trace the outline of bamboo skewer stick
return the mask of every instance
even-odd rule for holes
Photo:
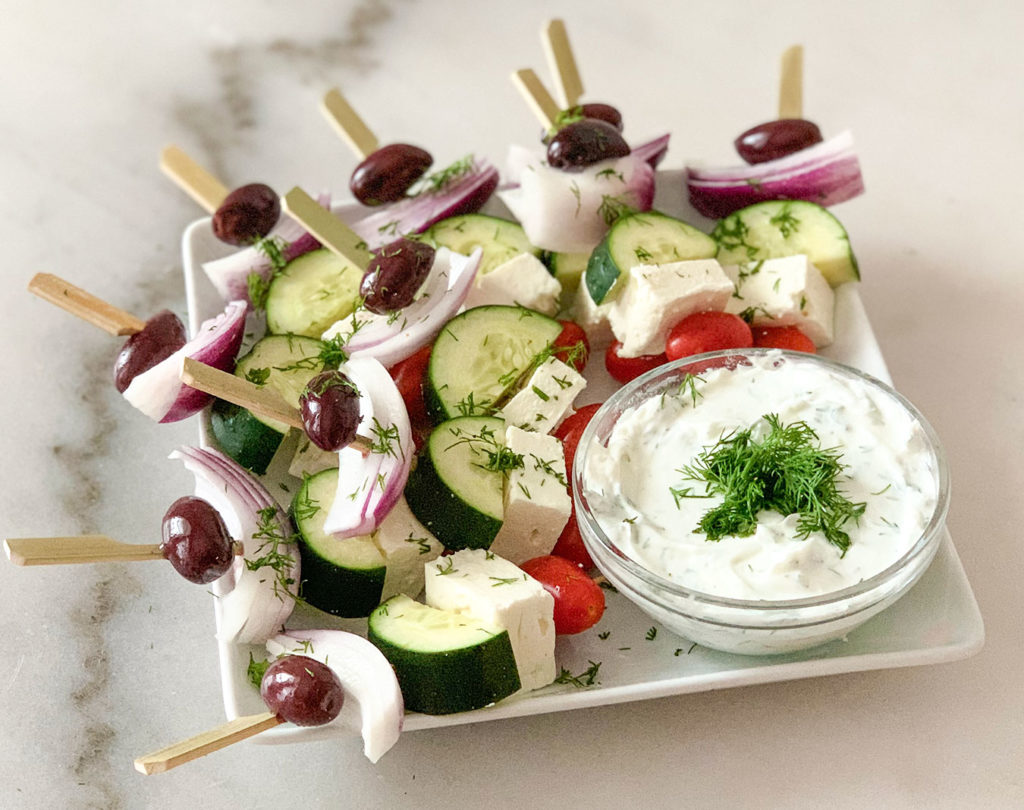
[[[136,770],[147,775],[164,772],[272,728],[286,721],[268,711],[260,714],[239,717],[220,726],[133,760]]]
[[[172,145],[164,148],[160,156],[160,168],[166,175],[208,213],[213,214],[220,206],[229,193],[229,189],[217,178],[197,163],[183,150],[176,146]]]
[[[147,322],[110,304],[55,275],[47,273],[39,273],[34,276],[27,287],[30,292],[115,336],[129,336],[142,330]]]
[[[543,28],[541,34],[542,41],[547,57],[550,71],[555,78],[556,84],[562,99],[564,109],[568,109],[576,106],[584,88],[569,41],[564,21],[560,19],[552,19]]]
[[[778,115],[779,119],[799,119],[803,117],[802,103],[803,97],[803,49],[801,45],[793,45],[783,53],[781,60],[781,68]]]
[[[360,269],[366,269],[371,257],[364,240],[333,214],[321,206],[304,191],[296,186],[282,198],[282,206],[285,212],[314,236],[327,248]]]
[[[333,88],[326,93],[321,102],[321,109],[324,115],[359,158],[363,160],[379,148],[379,141],[362,119],[337,88]]]
[[[511,76],[512,81],[546,131],[553,128],[558,117],[560,109],[548,91],[532,69],[527,68],[513,72]]]
[[[110,562],[131,562],[164,559],[160,544],[123,543],[104,535],[83,535],[79,536],[22,538],[9,538],[4,541],[4,549],[11,562],[20,566],[79,564]],[[233,551],[237,556],[245,553],[242,543],[233,541]]]

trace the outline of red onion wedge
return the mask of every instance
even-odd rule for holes
[[[203,263],[203,270],[224,301],[238,300],[249,301],[249,275],[257,272],[265,281],[273,271],[271,261],[265,252],[254,246],[245,248],[226,257]],[[291,217],[282,216],[266,238],[278,240],[285,245],[283,252],[285,261],[289,261],[320,247],[320,243]],[[318,203],[329,210],[331,203],[331,194],[323,193],[317,196]]]
[[[583,171],[571,173],[548,167],[537,154],[530,153],[529,160],[522,154],[522,148],[513,146],[509,155],[509,179],[520,185],[499,192],[499,196],[522,225],[530,242],[537,247],[556,252],[589,252],[600,242],[611,223],[624,209],[648,211],[654,200],[655,174],[647,160],[634,154],[611,161],[605,161],[586,167]]]
[[[692,166],[686,167],[686,180],[690,202],[697,211],[710,218],[721,218],[749,205],[767,200],[786,199],[806,200],[827,206],[848,200],[864,192],[864,185],[851,133],[845,131],[830,139],[782,158],[758,164],[719,168],[703,168]]]
[[[670,134],[666,134],[650,141],[632,147],[631,154],[645,160],[652,168],[656,168],[665,156],[668,150],[668,146],[670,138]]]
[[[440,247],[436,252],[431,270],[412,304],[394,313],[379,315],[360,309],[344,320],[336,323],[324,333],[323,338],[327,340],[339,334],[351,335],[346,342],[346,351],[353,357],[370,357],[389,367],[411,355],[434,339],[446,322],[455,316],[467,297],[479,268],[482,252],[478,248],[468,257]]]
[[[236,557],[231,569],[211,585],[216,601],[217,637],[224,643],[262,643],[279,631],[294,608],[300,574],[298,549],[293,541],[290,521],[262,484],[232,460],[216,450],[184,447],[173,452],[170,457],[181,459],[187,469],[195,475],[195,494],[210,503],[220,514],[232,538],[244,543],[245,559]]]
[[[498,186],[499,172],[489,161],[473,159],[468,169],[435,191],[425,191],[390,205],[352,224],[351,228],[365,240],[369,249],[373,250],[404,235],[420,233],[438,221],[456,215],[478,211],[487,201]]]
[[[359,388],[360,423],[359,434],[373,443],[373,449],[366,457],[357,449],[350,446],[339,451],[339,477],[336,495],[324,522],[324,530],[341,538],[367,534],[375,530],[402,495],[407,479],[414,450],[410,422],[403,399],[388,371],[378,360],[371,357],[352,357],[338,368]]]
[[[302,654],[320,661],[330,667],[339,678],[345,693],[345,700],[340,714],[332,722],[361,732],[366,758],[375,763],[396,743],[401,733],[404,715],[404,702],[395,673],[387,659],[373,644],[360,636],[340,630],[289,630],[268,640],[266,646],[271,655]]]
[[[182,347],[159,363],[134,378],[122,394],[134,406],[156,421],[163,423],[179,421],[190,416],[205,407],[212,399],[209,395],[185,385],[180,380],[182,362],[185,356],[223,371],[232,371],[244,334],[247,306],[243,300],[229,303],[223,313],[202,323],[196,335]]]

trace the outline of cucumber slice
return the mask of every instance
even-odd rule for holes
[[[292,514],[299,532],[299,547],[302,576],[300,594],[307,603],[334,615],[351,618],[367,616],[380,604],[386,572],[384,557],[370,535],[339,539],[323,531],[324,521],[336,494],[338,471],[335,467],[307,478],[293,499]]]
[[[593,301],[598,304],[615,299],[620,289],[619,280],[632,266],[642,264],[659,264],[691,260],[713,258],[719,246],[711,237],[692,226],[677,219],[655,212],[645,212],[622,217],[612,227],[590,256],[586,269],[586,285]]]
[[[562,292],[560,300],[561,309],[565,310],[569,308],[581,281],[581,277],[589,262],[590,253],[551,253],[549,260],[549,265],[553,274],[562,286]]]
[[[744,208],[720,220],[712,234],[720,246],[716,257],[722,265],[740,264],[795,255],[806,255],[833,287],[846,282],[859,280],[860,276],[857,262],[852,250],[846,230],[828,210],[812,202],[791,200],[787,201],[767,201]]]
[[[496,624],[475,619],[465,614],[426,606],[400,594],[383,603],[369,616],[368,639],[379,648],[394,668],[407,710],[433,714],[448,714],[481,708],[515,693],[521,686],[508,631]]]
[[[221,450],[245,468],[258,475],[265,473],[283,438],[283,433],[265,424],[249,411],[233,403],[218,399],[214,401],[210,416],[212,432]]]
[[[324,369],[320,356],[325,344],[317,339],[294,335],[271,335],[255,343],[251,351],[236,362],[235,375],[244,379],[259,380],[275,389],[290,406],[298,408],[300,395],[310,380]],[[287,432],[288,426],[277,421],[253,417],[282,434]]]
[[[539,256],[541,251],[530,243],[522,227],[517,222],[482,214],[465,214],[448,218],[437,223],[428,230],[423,238],[435,247],[447,247],[458,254],[469,255],[477,246],[483,250],[479,274],[484,275],[507,261],[522,253],[530,253]]]
[[[501,418],[468,416],[447,421],[435,428],[409,477],[404,494],[412,513],[447,549],[488,548],[502,525],[504,506],[503,499],[504,477],[501,471],[487,469],[489,455],[504,446],[505,422]]]
[[[365,270],[346,261],[324,247],[300,256],[287,264],[274,279],[269,287],[265,306],[268,331],[275,334],[292,334],[319,338],[328,327],[352,313],[359,298],[359,287]]]
[[[558,321],[524,307],[492,305],[472,308],[455,317],[443,328],[432,348],[424,392],[428,412],[435,424],[459,416],[487,413],[501,394],[528,368],[535,357],[555,340],[564,328]]]

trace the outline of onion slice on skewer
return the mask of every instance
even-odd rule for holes
[[[267,640],[267,650],[274,655],[298,653],[316,659],[329,666],[338,677],[345,692],[345,700],[340,715],[333,721],[361,732],[366,757],[374,763],[396,743],[403,727],[404,703],[397,679],[389,662],[375,646],[365,639],[352,633],[332,630],[292,630]]]
[[[298,548],[292,541],[291,523],[263,485],[232,460],[216,450],[184,447],[173,452],[170,457],[180,459],[196,480],[196,495],[210,503],[220,513],[231,536],[245,544],[245,558],[236,558],[228,572],[211,585],[216,601],[217,636],[224,643],[262,643],[279,631],[294,608],[300,573]]]
[[[410,422],[403,399],[388,371],[379,361],[371,357],[353,357],[338,367],[359,389],[360,435],[372,441],[372,451],[366,455],[352,445],[339,450],[339,475],[337,491],[324,522],[324,530],[341,538],[367,534],[375,530],[402,495],[408,476],[414,450]]]
[[[686,180],[690,202],[698,212],[712,218],[721,218],[749,205],[767,200],[788,199],[804,200],[827,206],[848,200],[864,192],[864,185],[851,133],[845,131],[830,139],[782,158],[757,164],[717,168],[686,167]]]
[[[209,395],[183,384],[180,379],[182,361],[186,357],[224,371],[232,369],[244,335],[246,308],[245,301],[233,301],[227,305],[223,313],[202,323],[196,335],[182,347],[156,365],[135,377],[123,392],[124,397],[134,406],[154,420],[163,423],[179,421],[199,411],[212,400]]]

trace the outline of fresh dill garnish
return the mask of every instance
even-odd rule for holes
[[[597,678],[601,663],[588,660],[590,667],[578,675],[574,675],[566,668],[560,668],[560,674],[555,678],[554,683],[563,684],[570,684],[579,688],[589,687],[598,683]]]
[[[259,272],[251,272],[247,277],[247,284],[249,297],[254,307],[257,311],[265,309],[266,301],[270,286],[273,281],[282,271],[288,263],[286,252],[289,244],[279,237],[275,236],[260,239],[253,243],[254,249],[266,256],[270,264],[270,272],[265,275]]]
[[[519,576],[505,578],[490,576],[489,579],[492,580],[492,587],[497,587],[503,585],[509,585],[514,584],[520,581]]]
[[[252,559],[246,558],[245,565],[248,570],[255,571],[265,568],[270,568],[275,572],[274,593],[282,601],[285,595],[295,599],[295,595],[291,589],[296,583],[289,573],[296,561],[295,557],[282,551],[282,546],[294,543],[294,535],[286,535],[278,518],[279,513],[276,506],[268,506],[258,511],[258,525],[251,539],[258,541],[255,554]]]
[[[602,195],[602,200],[597,212],[601,217],[607,226],[611,226],[620,218],[635,211],[634,207],[621,197],[610,195]]]
[[[648,250],[641,246],[639,246],[634,249],[634,253],[638,261],[642,263],[648,263],[654,257]]]
[[[454,569],[454,561],[450,556],[446,560],[446,565],[439,564],[434,564],[440,576],[448,575],[457,572],[458,569]]]
[[[691,398],[693,407],[696,406],[698,399],[702,398],[703,394],[697,390],[696,381],[705,382],[703,378],[690,373],[686,373],[681,381],[677,391],[677,395],[682,397],[687,395]]]
[[[336,369],[349,358],[344,347],[348,337],[340,334],[321,342],[321,348],[317,354],[304,357],[286,366],[274,367],[274,371],[286,373],[298,370],[331,370]]]
[[[507,473],[512,470],[524,468],[525,464],[523,455],[516,453],[506,446],[499,446],[493,451],[485,451],[487,455],[487,460],[485,464],[477,465],[484,469],[495,472]]]
[[[258,690],[260,689],[263,677],[272,662],[269,660],[261,660],[257,661],[254,657],[252,652],[249,652],[249,661],[246,672],[248,681]]]
[[[550,396],[536,385],[531,387],[534,394],[542,401],[546,402],[550,400]]]
[[[645,640],[652,641],[656,638],[657,634],[657,626],[651,626],[645,634]]]
[[[409,192],[409,196],[415,196],[426,193],[437,193],[443,190],[452,183],[474,170],[476,166],[474,155],[470,154],[459,159],[444,168],[420,178]]]
[[[611,633],[610,631],[605,631],[598,633],[598,638],[601,640],[606,640],[610,637]]]
[[[812,532],[819,531],[845,555],[851,539],[842,527],[850,520],[856,522],[865,511],[866,503],[853,503],[838,490],[837,483],[845,467],[836,448],[824,449],[817,446],[818,436],[803,420],[784,426],[777,414],[766,414],[762,418],[768,429],[760,439],[755,438],[755,426],[725,435],[714,445],[704,449],[692,464],[680,470],[685,479],[705,482],[707,495],[723,495],[723,503],[705,513],[694,531],[705,534],[708,541],[718,541],[727,536],[748,536],[756,532],[758,512],[767,510],[786,515],[797,514],[796,538],[805,540]],[[684,492],[677,497],[692,497]]]
[[[296,520],[302,521],[310,519],[320,511],[320,506],[319,501],[310,497],[308,485],[303,487],[293,503],[292,512]],[[304,481],[308,481],[310,476],[304,473]]]
[[[261,386],[265,385],[268,381],[270,376],[271,370],[270,368],[253,368],[247,370],[245,374],[245,379],[250,382],[256,385]]]
[[[405,538],[405,542],[417,544],[420,555],[430,553],[431,547],[429,540],[425,537],[415,537],[411,531],[409,537]]]
[[[798,231],[800,224],[800,220],[792,214],[789,205],[784,205],[778,213],[769,219],[770,224],[777,226],[783,239],[789,239],[790,236]]]

